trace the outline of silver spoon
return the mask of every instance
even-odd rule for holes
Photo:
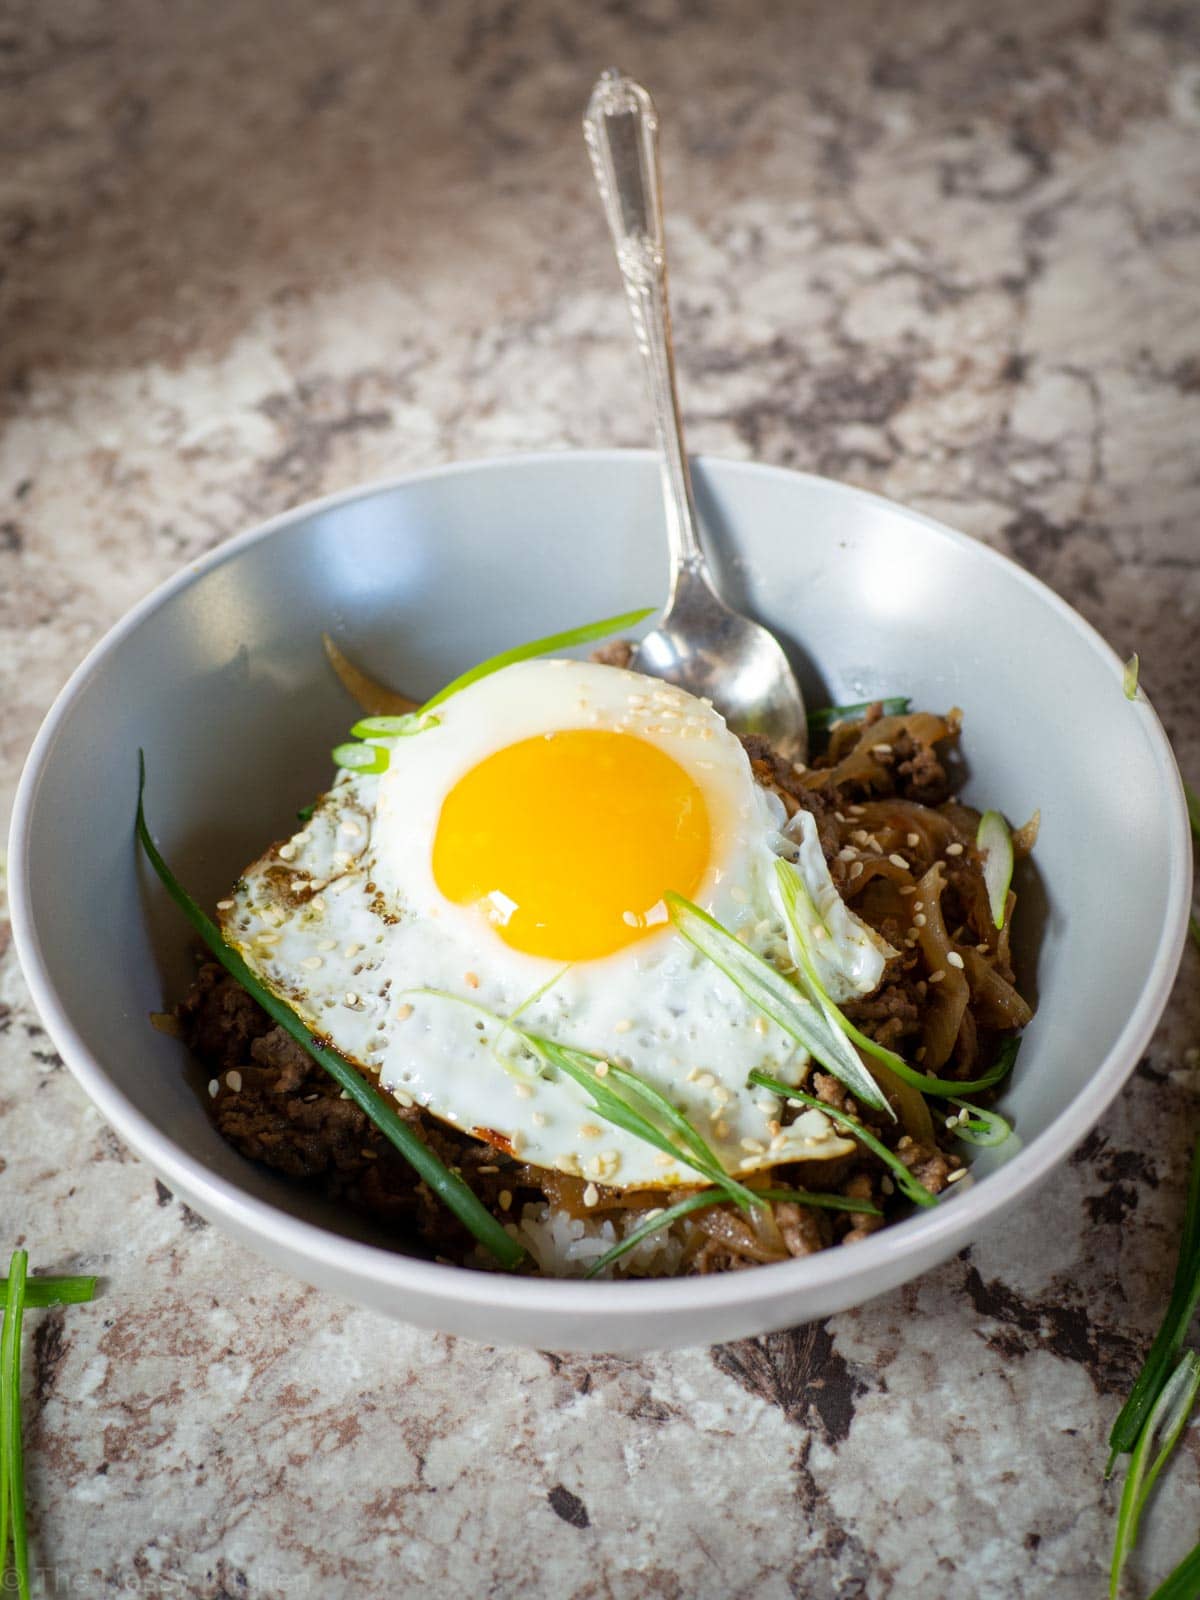
[[[675,382],[657,143],[658,118],[647,89],[612,69],[596,82],[584,118],[584,133],[613,240],[644,363],[661,462],[671,574],[669,594],[659,627],[639,643],[633,665],[638,671],[674,682],[695,695],[709,698],[736,732],[762,734],[789,759],[802,760],[807,750],[806,708],[782,648],[770,632],[730,608],[717,593],[700,541]]]

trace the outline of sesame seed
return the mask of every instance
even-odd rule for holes
[[[731,1091],[723,1086],[718,1086],[712,1090],[712,1098],[717,1105],[722,1107],[728,1104],[734,1097]]]
[[[845,846],[837,852],[837,859],[844,862],[850,862],[856,859],[856,852],[851,846]]]
[[[870,836],[865,829],[860,828],[853,831],[851,835],[852,840],[859,845],[864,846],[868,843]]]
[[[961,843],[955,842],[947,846],[945,852],[946,856],[957,856],[963,853],[964,848]]]
[[[829,938],[828,930],[820,923],[816,923],[811,930],[813,938],[818,942]]]
[[[586,1187],[583,1194],[583,1200],[586,1207],[593,1207],[597,1204],[599,1197],[599,1192],[596,1186],[593,1182],[589,1182]]]
[[[300,965],[307,970],[315,971],[319,969],[323,966],[323,958],[320,956],[312,956],[301,960]]]
[[[907,870],[909,865],[908,861],[902,856],[897,853],[893,853],[889,855],[888,859],[891,864],[902,870]]]
[[[505,1189],[500,1192],[499,1197],[499,1205],[502,1210],[507,1211],[511,1209],[513,1197],[511,1191]]]
[[[728,1137],[730,1132],[729,1125],[722,1120],[718,1120],[713,1123],[713,1132],[716,1138],[720,1139],[724,1139]]]
[[[755,1154],[761,1154],[765,1152],[766,1147],[760,1140],[749,1138],[743,1138],[740,1142],[740,1147],[748,1152]]]
[[[979,954],[983,955],[988,953],[990,947],[986,944],[981,944],[976,947]]]
[[[906,843],[908,847],[915,848],[919,846],[920,842],[920,836],[915,832],[909,832],[906,836]]]
[[[360,1150],[360,1154],[364,1159],[371,1160],[377,1160],[378,1156],[376,1152],[368,1148],[364,1148]]]
[[[534,1126],[540,1128],[545,1126],[547,1120],[545,1114],[537,1111],[531,1112],[531,1120]]]
[[[220,1087],[218,1079],[209,1080],[208,1091],[210,1098],[215,1099],[219,1092]]]
[[[696,1082],[700,1074],[700,1070],[694,1066],[687,1074],[685,1082]]]
[[[293,843],[301,845],[310,842],[312,835],[311,830],[306,829],[293,835]]]
[[[929,974],[927,982],[931,985],[944,981],[945,975],[944,969],[939,969]]]
[[[353,991],[346,991],[344,998],[344,1003],[348,1006],[356,1006],[359,1002],[359,997],[357,993]]]
[[[589,1123],[579,1125],[578,1132],[580,1137],[589,1139],[599,1137],[602,1133],[602,1128],[597,1125]]]
[[[616,1022],[614,1026],[614,1031],[623,1034],[632,1030],[634,1024],[631,1019],[626,1018]]]
[[[569,1175],[581,1176],[581,1167],[577,1156],[572,1152],[566,1152],[555,1159],[555,1166]]]
[[[856,879],[861,876],[864,870],[864,866],[861,861],[857,861],[851,866],[849,875],[851,879]]]
[[[228,898],[217,901],[217,909],[223,911],[233,909],[236,903],[234,899]]]
[[[959,1119],[956,1113],[944,1119],[944,1124],[947,1129],[952,1129],[958,1126]]]
[[[907,885],[899,888],[898,893],[902,896],[910,896],[916,893],[916,885]]]
[[[327,910],[326,903],[322,896],[318,895],[314,895],[309,902],[310,909],[322,914]]]
[[[947,1174],[946,1184],[951,1184],[967,1176],[967,1168],[961,1168]]]
[[[924,913],[917,912],[912,918],[913,924],[918,928],[924,928],[927,924],[927,918]]]
[[[491,1175],[498,1174],[500,1170],[499,1166],[494,1164],[481,1165],[477,1168],[477,1172],[482,1175],[484,1174]]]
[[[845,815],[840,811],[835,811],[835,819],[840,823],[844,824],[846,821]]]
[[[362,834],[362,830],[358,823],[352,819],[346,818],[339,825],[339,831],[347,834],[352,837],[360,837]]]
[[[297,853],[296,847],[292,843],[288,843],[281,846],[278,851],[279,858],[285,861],[293,861]]]
[[[716,1085],[717,1081],[715,1075],[709,1071],[705,1071],[699,1075],[696,1081],[699,1087],[703,1089],[711,1089]]]
[[[925,910],[924,902],[918,899],[914,901],[912,908],[914,912],[919,912]]]
[[[659,1167],[668,1167],[673,1165],[675,1158],[665,1153],[660,1153],[654,1157],[654,1164]]]
[[[955,952],[949,952],[947,958],[948,964],[960,970],[964,968],[964,962],[962,956]]]
[[[479,988],[480,982],[478,975],[472,971],[468,971],[464,976],[464,981],[467,986],[473,990]]]
[[[243,1084],[241,1072],[235,1069],[230,1071],[226,1075],[226,1085],[229,1090],[235,1094],[241,1091]]]
[[[352,958],[359,954],[364,948],[362,944],[351,942],[346,945],[344,951],[345,958]]]
[[[872,754],[892,754],[893,748],[890,743],[883,742],[873,745],[872,750]]]
[[[807,772],[808,768],[803,762],[794,762],[792,765],[792,770],[795,775],[802,776]]]
[[[397,1008],[395,1014],[396,1020],[405,1021],[413,1014],[414,1008],[411,1003],[406,1002]]]
[[[596,1062],[594,1070],[597,1076],[602,1078],[608,1075],[610,1069],[610,1065],[607,1061],[601,1060]]]

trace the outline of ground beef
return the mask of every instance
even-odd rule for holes
[[[436,1257],[458,1261],[469,1255],[473,1240],[351,1099],[217,964],[205,959],[177,1013],[183,1037],[211,1078],[209,1110],[221,1135],[243,1154],[368,1216],[411,1248],[415,1241]],[[778,1257],[778,1238],[793,1258],[869,1236],[903,1203],[879,1159],[860,1146],[851,1157],[774,1169],[776,1185],[838,1193],[879,1207],[886,1215],[816,1210],[782,1202],[774,1207],[776,1254],[772,1256],[747,1220],[731,1207],[712,1207],[689,1218],[684,1271],[729,1271]],[[453,1168],[501,1222],[517,1217],[527,1200],[566,1204],[577,1181],[539,1172],[411,1108],[398,1112],[415,1134]],[[864,1033],[892,1047],[920,1033],[926,985],[914,950],[903,945],[904,928],[883,913],[872,919],[868,893],[854,903],[898,951],[876,993],[843,1008]],[[783,760],[759,735],[742,738],[757,781],[778,795],[790,817],[801,807],[811,813],[836,882],[844,882],[838,852],[843,813],[868,795],[806,785],[806,769]],[[944,803],[950,786],[945,766],[935,749],[917,746],[906,734],[897,738],[886,761],[883,786],[871,789],[928,805]],[[872,1114],[865,1119],[912,1173],[934,1193],[940,1193],[962,1162],[948,1150],[910,1138],[899,1125]],[[966,856],[949,866],[943,904],[948,927],[969,916],[974,865]],[[972,1021],[963,1031],[948,1071],[964,1077],[999,1040],[981,1033]],[[859,1116],[858,1104],[835,1077],[817,1070],[810,1084],[814,1096],[832,1108]],[[633,647],[621,641],[596,654],[609,665],[628,666]],[[1006,939],[996,967],[1011,981]],[[587,1215],[577,1195],[567,1210]],[[942,809],[963,827],[952,802]],[[864,720],[878,721],[877,707]]]

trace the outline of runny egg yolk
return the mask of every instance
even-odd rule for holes
[[[586,729],[561,731],[519,741],[488,756],[456,782],[443,803],[434,840],[432,871],[441,894],[458,904],[482,903],[502,940],[528,954],[565,962],[606,957],[648,935],[656,923],[647,921],[669,888],[691,898],[707,870],[712,842],[705,796],[695,781],[669,754],[640,738],[624,732]]]

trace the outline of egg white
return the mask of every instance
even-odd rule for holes
[[[785,963],[789,941],[773,871],[778,854],[795,859],[835,936],[825,977],[840,999],[876,986],[889,948],[844,905],[829,877],[812,821],[801,812],[787,826],[780,800],[756,784],[743,748],[710,705],[655,679],[589,662],[524,662],[478,682],[439,707],[437,727],[389,742],[390,767],[382,777],[344,772],[300,831],[248,868],[222,914],[223,932],[265,984],[287,999],[307,1023],[398,1098],[529,1162],[620,1187],[666,1187],[696,1182],[693,1170],[594,1114],[586,1089],[569,1080],[544,1076],[489,1014],[519,1018],[520,1026],[627,1065],[670,1098],[703,1134],[728,1170],[741,1175],[789,1161],[832,1159],[855,1149],[820,1111],[807,1112],[782,1129],[780,1099],[746,1082],[755,1067],[794,1085],[803,1081],[809,1060],[788,1035],[759,1015],[736,987],[667,925],[613,955],[564,967],[505,945],[481,908],[451,905],[432,876],[432,848],[442,801],[458,779],[493,751],[541,733],[584,726],[625,731],[656,744],[693,776],[706,796],[712,835],[711,863],[694,900],[759,952]]]

